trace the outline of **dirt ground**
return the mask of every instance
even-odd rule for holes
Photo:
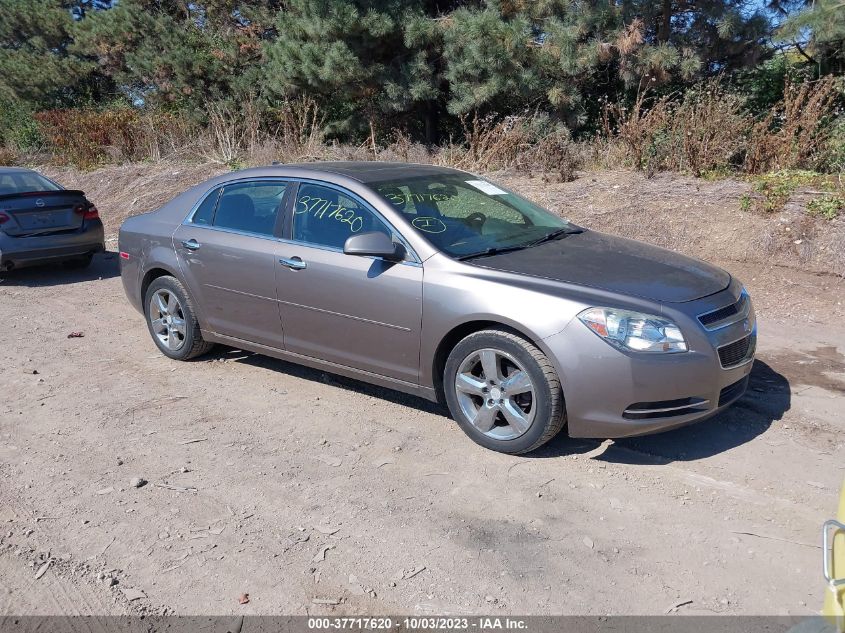
[[[177,364],[158,353],[139,315],[123,297],[114,242],[87,272],[26,269],[0,278],[0,394],[0,614],[313,614],[317,613],[396,614],[813,614],[822,601],[820,523],[833,515],[845,472],[845,279],[815,270],[820,259],[795,257],[791,267],[784,250],[758,251],[749,246],[748,219],[731,226],[715,209],[735,207],[741,184],[648,182],[636,176],[607,173],[585,176],[568,185],[547,185],[538,179],[501,179],[586,225],[642,237],[662,214],[670,226],[651,239],[714,260],[746,283],[757,308],[761,340],[748,394],[727,412],[698,425],[652,437],[615,441],[557,439],[536,454],[514,457],[489,452],[470,442],[440,408],[425,401],[253,354],[222,348],[195,362]],[[113,241],[118,209],[97,199]],[[676,207],[682,196],[691,201],[700,223]],[[776,219],[757,228],[780,236],[783,223]],[[627,210],[634,205],[651,221],[638,224]],[[731,251],[715,233],[742,249]],[[729,187],[720,198],[710,187]],[[133,488],[133,477],[149,481]]]

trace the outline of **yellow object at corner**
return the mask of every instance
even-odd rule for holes
[[[830,521],[825,524],[825,531],[830,549],[824,552],[826,559],[825,565],[828,581],[823,614],[834,626],[834,630],[840,633],[845,633],[845,484],[841,493],[837,518],[836,522]]]

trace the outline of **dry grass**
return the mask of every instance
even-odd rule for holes
[[[685,94],[681,102],[672,102],[669,97],[662,97],[649,105],[645,93],[640,93],[631,109],[620,105],[608,105],[604,111],[604,128],[607,138],[618,138],[628,150],[628,156],[635,167],[650,176],[660,171],[672,171],[687,172],[697,176],[713,171],[729,171],[741,147],[737,141],[742,138],[749,124],[746,116],[742,115],[742,101],[736,96],[724,91],[717,81],[711,81]]]
[[[618,141],[623,151],[621,156],[628,159],[636,169],[644,171],[649,175],[655,173],[660,160],[657,160],[658,140],[661,131],[668,128],[671,114],[669,101],[666,96],[653,103],[650,107],[646,107],[646,93],[640,92],[631,108],[618,104],[606,104],[603,110],[603,130],[605,138]]]
[[[824,163],[833,130],[833,119],[831,113],[839,91],[839,80],[830,75],[815,82],[806,82],[802,84],[787,84],[783,102],[774,107],[764,119],[754,124],[749,133],[744,171],[756,174],[787,169],[815,168]]]
[[[785,169],[814,169],[826,167],[827,159],[837,151],[832,145],[836,101],[841,91],[841,81],[830,75],[818,81],[787,85],[782,101],[759,121],[745,111],[742,99],[729,91],[717,80],[712,80],[686,92],[679,102],[667,96],[651,99],[646,91],[639,93],[631,108],[620,104],[606,104],[603,113],[603,131],[606,139],[620,143],[626,162],[650,176],[660,171],[677,171],[700,176],[712,172],[757,174]]]
[[[14,149],[8,148],[0,147],[0,166],[12,166],[17,165],[20,161],[19,155]]]
[[[438,163],[478,171],[515,168],[527,172],[538,171],[555,176],[562,181],[572,181],[575,171],[583,165],[583,153],[581,148],[572,141],[569,131],[562,126],[552,126],[546,118],[535,113],[498,119],[494,115],[466,117],[461,119],[466,141],[465,151],[461,148],[448,147],[438,153]]]
[[[163,112],[144,113],[130,108],[119,108],[103,111],[88,109],[72,109],[41,112],[35,115],[40,132],[47,145],[49,160],[60,165],[66,164],[85,169],[91,169],[104,164],[148,160],[160,160],[164,157],[186,157],[186,151],[197,136],[197,128],[185,119]]]
[[[207,124],[201,127],[166,115],[144,114],[128,109],[118,111],[60,110],[39,115],[41,130],[48,142],[48,153],[29,157],[6,151],[0,157],[10,163],[70,165],[82,169],[94,169],[108,164],[147,161],[168,161],[210,163],[234,168],[280,162],[306,162],[320,160],[392,160],[453,166],[474,171],[513,168],[548,174],[552,179],[570,181],[588,153],[587,145],[572,142],[568,129],[551,123],[547,117],[536,113],[500,118],[494,115],[469,117],[463,120],[465,140],[430,149],[414,141],[401,130],[393,131],[391,143],[373,148],[369,141],[357,146],[325,140],[325,116],[313,99],[302,97],[283,102],[270,116],[262,115],[254,102],[247,101],[235,107],[225,104],[209,104],[206,115]]]
[[[573,142],[568,129],[538,111],[504,117],[473,114],[461,118],[461,139],[436,148],[426,148],[398,129],[389,134],[389,142],[374,146],[370,138],[359,146],[325,141],[326,117],[315,100],[305,97],[289,100],[268,112],[249,100],[235,106],[217,103],[207,105],[206,124],[201,126],[163,113],[146,113],[128,108],[102,111],[84,110],[59,110],[36,115],[50,152],[41,162],[54,162],[88,169],[111,163],[170,160],[207,162],[234,167],[281,162],[299,162],[317,160],[396,160],[447,165],[474,171],[517,169],[530,174],[543,173],[551,180],[569,181],[583,165],[632,166],[650,176],[665,170],[697,175],[741,173],[755,174],[784,169],[834,169],[842,152],[835,137],[837,104],[841,96],[841,81],[829,76],[819,81],[788,85],[783,100],[759,121],[745,111],[742,99],[714,79],[686,91],[680,100],[671,95],[654,99],[647,89],[640,92],[632,105],[604,104],[602,133],[589,141]],[[5,161],[25,160],[6,150],[0,158]]]

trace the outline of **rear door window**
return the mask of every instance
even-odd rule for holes
[[[217,202],[212,224],[216,227],[263,235],[273,235],[274,229],[286,188],[287,183],[276,181],[258,181],[252,182],[236,183],[224,186],[221,191]]]

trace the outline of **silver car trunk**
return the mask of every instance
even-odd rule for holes
[[[89,208],[89,204],[82,191],[66,190],[58,191],[32,192],[0,196],[0,214],[5,214],[9,218],[0,224],[0,230],[11,236],[25,236],[79,229],[82,225],[85,211]]]

